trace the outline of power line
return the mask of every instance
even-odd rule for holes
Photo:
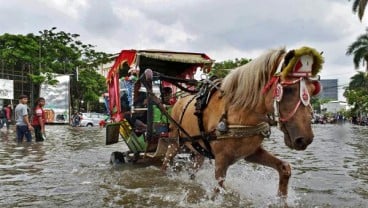
[[[351,74],[350,72],[348,73],[335,74],[331,74],[323,76],[324,77],[328,77],[340,75],[344,75]]]

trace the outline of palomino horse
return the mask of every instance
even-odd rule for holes
[[[171,123],[169,137],[178,140],[169,146],[161,169],[166,170],[170,162],[177,153],[180,145],[184,144],[197,155],[198,168],[203,161],[203,154],[215,159],[215,177],[220,187],[224,189],[224,181],[228,167],[240,159],[274,168],[279,174],[278,196],[287,196],[288,190],[288,182],[291,175],[291,168],[289,163],[278,158],[270,153],[262,147],[262,142],[270,133],[270,115],[284,134],[284,141],[289,148],[297,150],[305,150],[313,140],[314,135],[311,127],[312,109],[310,102],[310,96],[318,93],[321,87],[317,79],[313,79],[319,72],[322,67],[323,61],[322,55],[314,49],[307,47],[303,47],[299,49],[287,52],[283,49],[271,50],[248,63],[233,70],[221,81],[220,86],[207,96],[207,101],[205,107],[199,110],[198,105],[198,95],[193,95],[182,98],[174,105],[171,116],[183,129],[178,128],[177,124]]]

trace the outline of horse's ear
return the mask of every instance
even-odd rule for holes
[[[290,60],[295,56],[295,50],[291,50],[285,55],[284,60],[284,66],[287,66],[288,65]]]

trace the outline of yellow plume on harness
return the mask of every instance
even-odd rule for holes
[[[281,73],[281,76],[284,78],[294,71],[294,66],[295,66],[301,57],[301,56],[308,55],[312,56],[313,57],[313,61],[312,70],[311,72],[312,76],[315,76],[320,72],[322,68],[322,64],[324,63],[324,59],[321,54],[316,50],[313,48],[307,47],[305,46],[294,50],[294,55],[290,60],[287,65],[288,66],[285,66]]]

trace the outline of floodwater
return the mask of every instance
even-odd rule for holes
[[[0,150],[0,207],[138,207],[264,207],[278,207],[283,206],[276,196],[278,180],[278,174],[272,169],[240,161],[230,168],[225,183],[227,190],[214,198],[212,190],[216,184],[213,175],[213,165],[207,161],[194,180],[190,179],[188,172],[169,170],[167,174],[163,174],[157,165],[147,164],[134,165],[130,164],[115,166],[109,164],[110,152],[127,150],[123,142],[108,146],[104,145],[105,129],[93,128],[74,128],[67,126],[47,126],[47,139],[44,143],[17,144],[14,139],[14,132],[8,134],[1,129]],[[287,148],[284,143],[280,132],[274,128],[270,139],[265,140],[264,145],[270,151],[291,163],[293,171],[289,186],[289,196],[287,200],[288,207],[368,207],[368,127],[356,126],[348,124],[342,126],[334,125],[314,125],[315,139],[306,151],[294,151]]]

